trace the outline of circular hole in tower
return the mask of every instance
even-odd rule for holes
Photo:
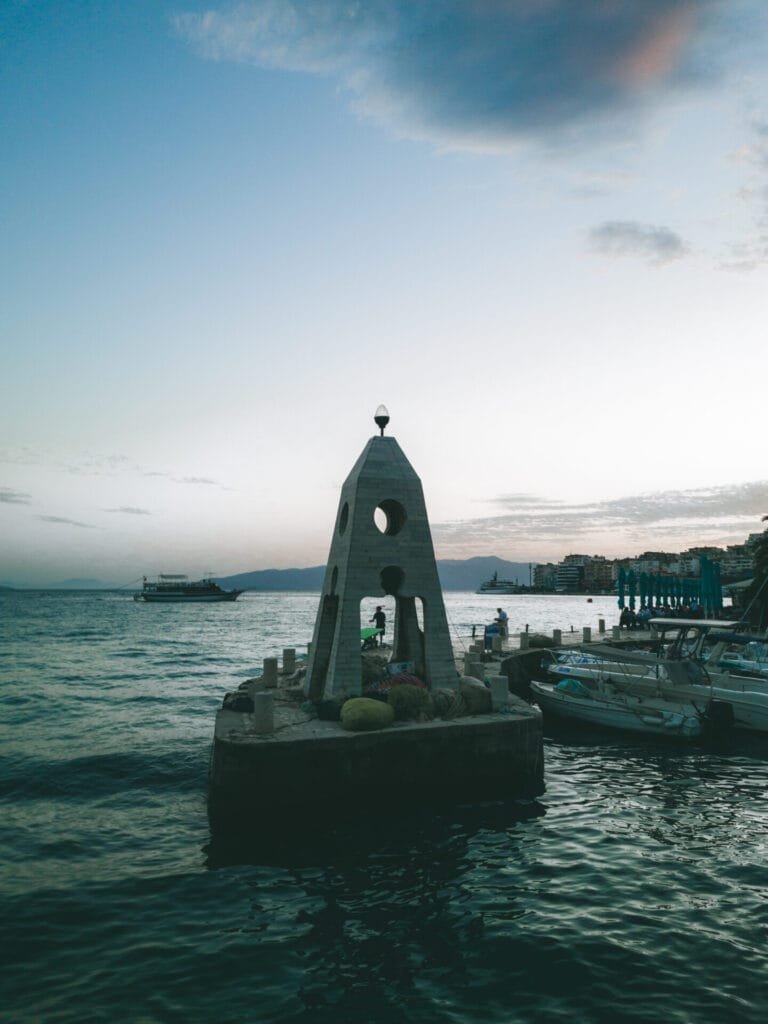
[[[393,499],[385,499],[379,503],[374,512],[374,523],[380,532],[389,536],[395,535],[401,531],[407,519],[406,511],[402,505]]]
[[[339,535],[343,535],[347,527],[349,515],[349,506],[347,502],[345,502],[340,513],[338,529]]]

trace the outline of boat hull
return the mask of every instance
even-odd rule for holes
[[[134,600],[150,603],[212,603],[231,602],[236,600],[243,591],[232,591],[226,593],[210,595],[152,594],[138,594],[134,596]]]
[[[589,685],[608,683],[626,693],[642,699],[658,698],[675,703],[683,702],[698,708],[704,708],[710,700],[730,704],[733,710],[733,724],[735,728],[768,733],[768,681],[714,672],[710,672],[704,677],[708,682],[685,684],[665,680],[664,662],[652,661],[649,666],[604,662],[558,663],[548,666],[547,673],[557,679],[572,678]]]
[[[599,693],[589,697],[582,697],[559,690],[551,684],[532,681],[531,686],[532,695],[545,712],[561,717],[617,730],[669,737],[694,738],[702,734],[703,725],[694,707],[680,704],[671,705],[664,701],[617,693],[609,698]]]

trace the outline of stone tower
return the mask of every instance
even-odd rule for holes
[[[409,661],[415,664],[415,673],[431,687],[457,687],[458,680],[421,483],[394,437],[384,437],[384,427],[390,418],[382,406],[375,416],[382,435],[371,437],[343,485],[313,637],[306,682],[307,694],[313,701],[341,694],[360,694],[362,677],[360,629],[362,599],[388,595],[396,599],[391,662]],[[382,530],[373,518],[377,509],[386,522]],[[416,599],[422,602],[423,630],[418,620]]]

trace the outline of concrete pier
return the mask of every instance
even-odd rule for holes
[[[541,712],[512,698],[509,710],[451,720],[438,719],[428,722],[401,722],[380,731],[347,733],[338,722],[315,719],[287,725],[278,721],[275,733],[266,735],[256,732],[253,715],[221,709],[217,714],[209,792],[209,810],[214,824],[256,825],[272,814],[312,811],[329,814],[446,803],[537,796],[544,792]]]
[[[213,824],[230,823],[240,828],[269,827],[268,819],[289,816],[302,823],[311,815],[341,816],[414,806],[535,796],[544,792],[542,715],[538,709],[508,693],[505,676],[497,670],[508,638],[499,636],[493,656],[485,650],[484,636],[461,658],[463,673],[457,664],[444,607],[421,482],[394,438],[383,436],[390,416],[382,405],[374,417],[381,434],[369,440],[342,487],[313,637],[306,664],[292,672],[295,648],[283,648],[283,672],[278,672],[277,658],[264,658],[262,678],[244,682],[236,693],[227,694],[216,718],[209,785],[209,810]],[[395,601],[391,647],[382,658],[361,648],[361,609],[363,602],[387,596]],[[495,658],[495,671],[485,662]]]

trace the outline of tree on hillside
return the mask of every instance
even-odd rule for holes
[[[754,551],[754,576],[752,584],[745,592],[745,610],[746,616],[751,623],[759,628],[766,628],[768,624],[768,528],[766,528],[756,543]],[[762,521],[768,521],[768,516],[763,516]]]

